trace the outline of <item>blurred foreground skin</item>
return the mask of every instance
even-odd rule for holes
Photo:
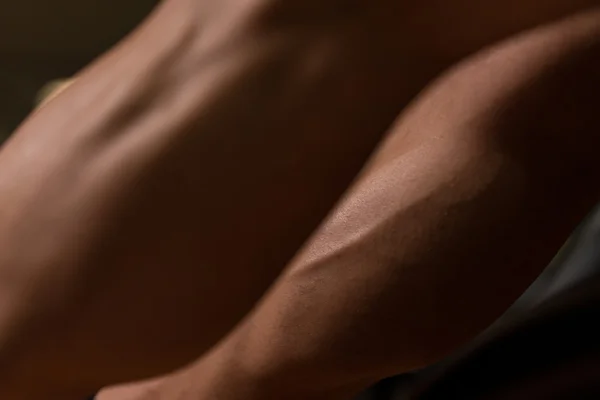
[[[142,378],[168,372],[200,356],[248,312],[345,189],[396,115],[429,80],[456,60],[501,37],[597,3],[592,0],[549,0],[541,10],[537,0],[490,1],[462,0],[427,3],[384,0],[365,2],[243,0],[168,0],[129,38],[77,77],[77,82],[34,114],[2,149],[0,160],[0,399],[78,399],[106,384]],[[421,196],[432,200],[400,216],[404,227],[393,239],[407,248],[403,254],[381,253],[411,267],[398,269],[415,275],[409,291],[402,287],[403,274],[354,275],[355,268],[340,269],[340,285],[327,300],[332,303],[314,322],[347,323],[335,329],[318,326],[323,338],[297,344],[298,353],[283,352],[276,362],[283,372],[307,367],[297,359],[321,360],[335,382],[363,378],[350,358],[341,371],[331,357],[352,344],[356,333],[350,314],[379,323],[392,299],[385,285],[398,285],[406,299],[427,295],[423,306],[431,305],[431,315],[422,316],[419,307],[397,321],[405,327],[415,323],[410,335],[415,350],[400,363],[411,366],[456,339],[451,334],[437,345],[432,328],[444,325],[459,313],[456,307],[440,308],[455,290],[452,280],[440,289],[441,276],[427,282],[441,271],[460,281],[465,273],[481,272],[462,251],[448,251],[471,235],[479,235],[483,246],[494,241],[488,233],[490,202],[505,201],[508,211],[492,215],[504,222],[525,216],[522,232],[537,233],[538,219],[555,203],[539,206],[540,196],[547,193],[546,179],[531,185],[529,171],[516,161],[511,165],[502,141],[465,134],[465,141],[420,147],[424,138],[407,139],[405,152],[440,161],[428,166],[403,160],[406,177],[428,171],[431,177],[414,181],[415,189],[406,188],[406,206]],[[265,335],[243,327],[232,336],[240,338],[235,347],[252,370],[270,379],[270,353],[256,357],[254,342]],[[311,291],[309,308],[324,301],[311,286],[319,281],[319,274],[294,287]],[[516,190],[504,191],[514,174],[522,178]],[[442,157],[465,147],[472,149],[459,157]],[[377,217],[364,227],[379,233]],[[352,334],[329,342],[342,328]],[[474,200],[474,208],[452,206]],[[440,198],[430,195],[456,186]],[[443,310],[447,320],[430,319]],[[532,248],[532,258],[547,255]],[[579,214],[562,223],[569,228]],[[467,264],[455,274],[452,265]],[[566,201],[559,205],[584,210]],[[345,290],[353,291],[356,297],[346,298]],[[459,182],[449,178],[466,174]]]
[[[73,84],[75,80],[71,79],[58,79],[47,83],[39,92],[36,99],[36,103],[38,107],[43,107]]]
[[[255,310],[234,332],[196,365],[163,380],[102,391],[98,400],[171,400],[348,399],[359,390],[382,378],[428,365],[456,349],[487,327],[516,299],[546,265],[579,220],[598,199],[600,170],[597,159],[600,137],[597,94],[600,90],[600,12],[593,13],[515,38],[490,51],[483,52],[446,74],[405,111],[390,135],[357,182]]]

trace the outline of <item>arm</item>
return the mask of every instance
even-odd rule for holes
[[[221,345],[193,367],[147,388],[130,399],[172,398],[177,400],[198,399],[343,399],[378,379],[434,363],[475,336],[497,318],[525,289],[550,260],[572,229],[598,199],[600,171],[596,156],[600,141],[596,94],[600,88],[600,14],[595,13],[533,33],[472,59],[439,81],[405,112],[393,134],[379,151],[364,174],[253,313]],[[117,392],[106,392],[106,399],[130,400]]]
[[[593,2],[552,2],[547,12],[516,25],[503,26],[437,57],[434,52],[436,36],[423,35],[416,44],[411,40],[427,29],[407,23],[420,13],[405,12],[406,26],[389,19],[390,13],[401,11],[397,2],[371,2],[340,16],[323,1],[313,8],[295,2],[175,1],[167,1],[135,33],[80,75],[76,83],[30,118],[0,153],[0,191],[3,196],[0,218],[0,278],[2,299],[0,313],[0,390],[9,390],[27,377],[51,388],[43,396],[77,396],[105,383],[165,372],[200,354],[238,321],[259,297],[347,185],[395,115],[428,80],[457,57],[508,32]],[[3,397],[20,398],[22,387]],[[363,107],[377,102],[378,108]],[[431,46],[431,54],[421,54]]]

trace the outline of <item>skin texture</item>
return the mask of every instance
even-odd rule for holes
[[[77,82],[32,116],[0,152],[0,248],[0,397],[13,399],[78,398],[105,384],[151,376],[172,370],[199,356],[234,326],[254,304],[343,192],[396,115],[431,78],[457,59],[505,35],[598,2],[589,0],[550,1],[542,10],[513,2],[473,7],[481,2],[463,0],[419,5],[409,2],[375,1],[366,3],[257,1],[201,1],[175,0],[165,2],[136,32],[78,76]],[[424,243],[414,240],[402,262],[428,264],[423,248],[453,245],[430,228],[439,222],[438,208],[424,207],[426,224],[405,217],[423,231]],[[447,172],[464,170],[500,150],[473,143],[476,153],[444,166]],[[444,199],[442,210],[479,193],[480,187],[467,185]],[[483,177],[473,177],[494,187],[500,166],[486,166]],[[459,215],[447,225],[457,230],[456,240],[472,231]],[[266,361],[247,356],[262,374],[267,372]],[[446,25],[447,11],[461,12],[470,12]],[[431,318],[425,318],[417,331],[431,334]],[[522,198],[507,194],[510,205],[530,212],[530,208],[513,205]],[[314,354],[311,343],[298,346],[301,353]],[[444,149],[433,148],[423,155],[437,158]],[[243,329],[244,342],[251,344],[253,332]],[[338,294],[339,307],[355,307]],[[416,279],[424,287],[431,274],[422,274]],[[383,276],[375,274],[371,283],[376,288]],[[417,311],[404,322],[416,321]]]
[[[253,312],[228,337],[196,364],[162,380],[104,390],[98,400],[157,400],[345,399],[376,380],[431,364],[456,349],[485,329],[516,299],[547,264],[574,227],[598,199],[600,171],[596,158],[600,137],[596,94],[600,89],[600,12],[595,11],[527,33],[462,63],[430,87],[403,115],[355,184]]]

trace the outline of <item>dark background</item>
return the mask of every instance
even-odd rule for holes
[[[77,71],[114,44],[138,24],[158,2],[157,0],[87,0],[5,0],[0,7],[0,137],[5,138],[31,110],[36,93],[47,82],[53,79],[71,76]]]

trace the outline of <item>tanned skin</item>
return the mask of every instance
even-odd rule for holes
[[[235,331],[195,365],[162,380],[103,391],[98,400],[171,400],[350,399],[355,393],[382,378],[426,366],[451,353],[490,325],[538,275],[577,223],[598,200],[600,171],[596,157],[600,142],[599,103],[595,96],[600,90],[600,11],[590,12],[514,38],[459,65],[430,87],[403,115],[353,187],[258,306]]]
[[[599,3],[595,0],[552,0],[539,9],[537,1],[482,2],[473,0],[418,2],[384,0],[367,2],[255,0],[167,0],[130,37],[79,75],[76,83],[28,119],[0,152],[0,248],[0,397],[17,400],[49,398],[79,399],[98,386],[165,373],[199,356],[237,323],[254,304],[343,192],[397,114],[426,83],[451,63],[486,44],[520,30]],[[439,224],[433,211],[423,226],[424,245],[444,245],[444,237],[424,228]],[[420,244],[401,259],[409,263],[428,263]],[[456,217],[456,240],[471,231]],[[417,331],[428,332],[429,318],[424,319]],[[450,167],[460,169],[470,156]],[[425,286],[427,274],[416,280]],[[417,212],[409,221],[422,221]]]

